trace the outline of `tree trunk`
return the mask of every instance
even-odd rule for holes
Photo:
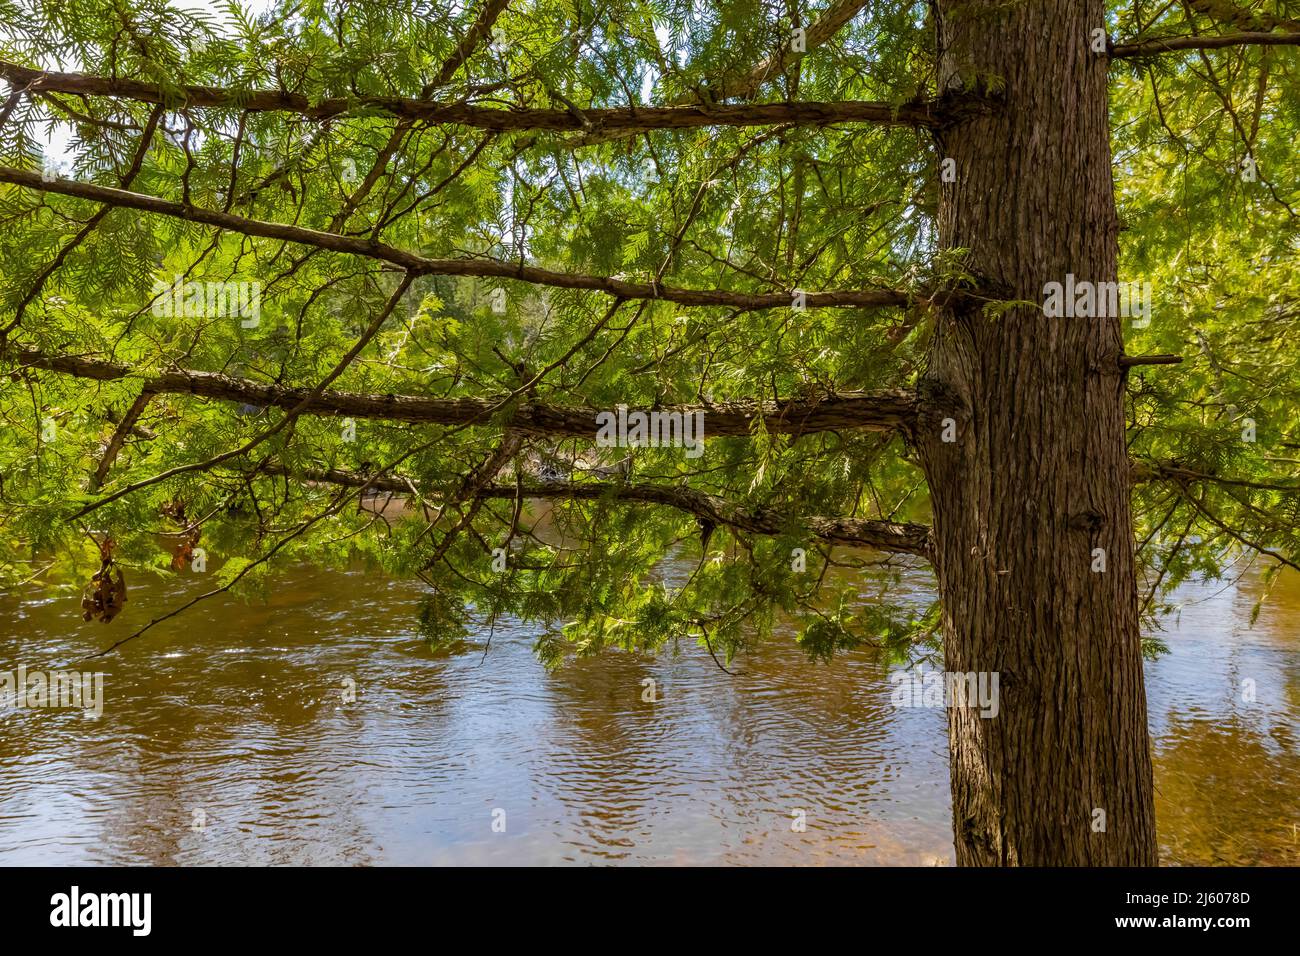
[[[932,490],[936,570],[944,611],[945,662],[949,672],[997,672],[1000,713],[987,719],[974,707],[949,707],[951,781],[956,858],[960,865],[1154,865],[1157,851],[1136,592],[1125,429],[1121,318],[1049,318],[1040,307],[1019,307],[998,316],[965,302],[939,316],[923,387],[926,408],[915,438]],[[955,160],[955,182],[941,184],[939,231],[943,248],[968,250],[966,269],[1006,298],[1042,304],[1045,283],[1067,279],[1114,282],[1117,268],[1117,231],[1109,144],[1106,55],[1091,51],[1093,31],[1104,27],[1102,0],[1051,0],[1009,4],[996,0],[936,0],[943,89],[988,85],[1006,101],[999,110],[938,134],[942,157]]]

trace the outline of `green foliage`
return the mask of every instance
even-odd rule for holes
[[[89,481],[141,378],[95,382],[37,371],[7,357],[0,387],[0,580],[11,585],[49,565],[48,580],[78,581],[95,567],[94,541],[112,535],[124,566],[169,574],[171,535],[198,526],[220,582],[256,591],[276,564],[368,562],[390,573],[423,577],[430,595],[412,614],[431,646],[456,646],[469,620],[489,625],[508,615],[546,623],[537,654],[549,664],[611,648],[646,652],[687,640],[726,660],[789,620],[812,658],[868,645],[893,658],[936,652],[940,609],[887,594],[866,603],[851,584],[862,558],[818,548],[796,521],[779,537],[715,529],[669,507],[602,499],[534,503],[458,500],[457,491],[507,437],[501,422],[520,401],[602,408],[798,396],[915,384],[929,336],[925,310],[734,310],[620,302],[598,293],[423,275],[333,390],[460,399],[510,398],[472,429],[361,419],[351,442],[338,418],[304,416],[264,439],[286,412],[168,393],[150,400],[99,490]],[[565,271],[751,292],[969,284],[961,250],[936,251],[937,169],[922,133],[862,127],[676,130],[605,139],[536,131],[494,133],[355,111],[326,120],[235,109],[168,109],[130,188],[238,216],[374,238],[436,258],[491,257]],[[1300,132],[1295,58],[1282,50],[1248,49],[1112,67],[1114,145],[1125,276],[1154,283],[1155,321],[1128,333],[1127,350],[1180,352],[1184,365],[1131,373],[1133,454],[1233,483],[1188,478],[1138,483],[1133,494],[1153,614],[1180,581],[1239,570],[1241,549],[1296,557],[1298,235],[1294,145]],[[398,280],[371,261],[117,208],[73,244],[98,205],[0,184],[0,328],[19,318],[6,347],[110,358],[148,375],[183,367],[305,389],[320,383],[382,307]],[[175,90],[184,84],[291,90],[308,96],[421,95],[468,31],[478,9],[407,1],[281,3],[256,16],[230,3],[220,21],[154,0],[0,0],[0,59],[137,78]],[[535,108],[708,101],[719,77],[742,75],[788,40],[788,23],[752,0],[702,6],[675,0],[534,0],[509,6],[496,26],[505,44],[479,47],[432,98]],[[927,491],[902,439],[844,430],[791,439],[759,430],[747,438],[714,438],[698,461],[665,449],[632,449],[623,469],[631,480],[692,489],[777,513],[926,520]],[[873,3],[832,39],[761,89],[757,99],[906,101],[936,89],[925,4]],[[117,187],[137,155],[150,104],[53,94],[21,97],[0,130],[0,164],[38,170],[46,133],[71,138],[64,176]],[[261,283],[259,323],[159,313],[155,289],[175,281]],[[580,482],[618,462],[584,442],[528,436],[497,477],[507,483],[557,461]],[[366,475],[384,467],[409,478],[419,494],[405,516],[340,497],[340,488],[299,478],[329,468]],[[119,490],[258,441],[254,450],[208,469],[184,472],[75,515]],[[1114,13],[1111,32],[1134,36],[1141,13]],[[1241,179],[1246,154],[1258,161],[1259,181]],[[1258,442],[1240,441],[1244,418],[1255,420]],[[807,569],[792,571],[792,549],[806,549]],[[184,503],[184,523],[163,515],[172,502]],[[988,303],[991,322],[1009,306]]]
[[[1253,566],[1273,567],[1300,558],[1300,484],[1295,466],[1300,445],[1295,327],[1300,308],[1299,182],[1296,177],[1295,144],[1300,129],[1300,62],[1289,48],[1245,47],[1227,54],[1209,53],[1121,65],[1112,69],[1112,119],[1121,233],[1121,278],[1150,281],[1155,305],[1149,327],[1131,330],[1127,352],[1172,352],[1185,358],[1177,368],[1136,369],[1130,374],[1131,412],[1130,447],[1138,461],[1164,463],[1178,471],[1171,480],[1139,482],[1133,494],[1140,549],[1148,584],[1143,608],[1155,615],[1176,609],[1162,597],[1191,577],[1235,577]],[[1157,24],[1142,23],[1152,35],[1221,31],[1214,21],[1199,15],[1193,31],[1170,9]],[[1127,15],[1121,15],[1112,33],[1138,32]],[[1281,3],[1275,13],[1296,17],[1295,5]]]

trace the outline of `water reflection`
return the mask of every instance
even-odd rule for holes
[[[943,712],[892,708],[886,668],[865,654],[846,654],[829,666],[811,664],[789,642],[776,642],[738,660],[730,677],[693,646],[653,658],[613,653],[548,675],[531,656],[532,628],[499,626],[485,655],[482,644],[451,656],[430,654],[410,629],[419,585],[303,568],[281,574],[266,603],[214,598],[95,665],[105,672],[105,711],[98,721],[69,710],[0,709],[0,863],[638,863],[951,864]],[[1173,653],[1148,668],[1163,859],[1173,863],[1297,863],[1300,718],[1300,581],[1283,579],[1254,628],[1248,626],[1256,585],[1184,588],[1187,605],[1168,639]],[[109,627],[79,620],[76,593],[54,597],[34,589],[0,597],[0,669],[64,666],[206,586],[192,580],[134,584],[127,610]],[[902,585],[923,592],[928,582],[917,573]],[[646,680],[655,680],[657,702],[642,700]],[[505,833],[493,832],[494,811],[504,811]],[[1254,701],[1241,700],[1246,679],[1255,680]],[[802,810],[807,828],[791,827]]]
[[[1294,865],[1300,862],[1300,674],[1300,574],[1281,577],[1271,590],[1254,626],[1250,622],[1253,606],[1265,593],[1260,576],[1250,576],[1237,588],[1218,583],[1182,588],[1183,607],[1169,641],[1173,653],[1147,669],[1157,793],[1157,821],[1164,860],[1189,865]]]

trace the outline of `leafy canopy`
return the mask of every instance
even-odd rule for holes
[[[455,639],[468,621],[515,615],[551,624],[537,646],[544,659],[698,638],[723,660],[789,616],[814,656],[868,643],[902,653],[935,634],[936,608],[861,590],[861,566],[907,566],[840,549],[810,533],[805,515],[924,522],[925,483],[902,434],[846,428],[793,436],[755,425],[751,435],[712,438],[698,460],[675,448],[594,449],[590,438],[512,431],[511,413],[523,403],[592,409],[806,398],[915,385],[931,327],[923,290],[961,279],[960,251],[939,252],[934,228],[940,163],[926,130],[867,123],[731,125],[625,133],[485,128],[405,118],[364,106],[322,119],[289,110],[245,111],[238,98],[273,89],[320,100],[385,96],[508,109],[588,110],[650,105],[870,101],[898,106],[936,94],[932,31],[926,3],[873,2],[791,59],[791,7],[751,0],[704,5],[663,0],[512,0],[508,3],[281,2],[258,14],[224,3],[219,16],[149,0],[0,0],[0,59],[24,66],[138,80],[172,92],[166,109],[129,97],[14,89],[0,109],[0,166],[40,172],[53,137],[57,175],[251,219],[331,232],[441,259],[498,260],[569,273],[739,293],[899,289],[913,304],[879,309],[692,306],[495,278],[418,273],[405,289],[393,264],[17,185],[0,183],[0,327],[6,327],[0,395],[0,572],[8,586],[34,576],[85,580],[107,536],[130,572],[187,573],[176,549],[201,543],[222,586],[263,587],[274,563],[369,561],[391,573],[425,578],[430,596],[413,614],[432,641]],[[1296,400],[1298,66],[1294,47],[1240,47],[1113,62],[1113,148],[1125,278],[1153,283],[1153,322],[1126,331],[1129,352],[1177,352],[1182,366],[1133,370],[1131,448],[1143,477],[1133,492],[1151,612],[1187,576],[1228,573],[1263,553],[1274,566],[1297,555]],[[495,400],[490,413],[467,425],[331,417],[169,392],[140,398],[145,381],[172,369],[216,372],[269,385],[373,394]],[[600,497],[528,502],[478,492],[556,472],[581,485],[596,469],[627,483],[704,493],[779,517],[777,533],[759,533],[678,507]],[[155,308],[159,289],[176,281],[257,284],[258,321]],[[1140,2],[1114,6],[1107,27],[1115,37],[1180,36],[1232,27],[1204,12]],[[398,483],[411,506],[405,520],[354,504],[357,488],[318,480],[328,470]],[[134,374],[102,381],[32,367],[32,353],[125,363]],[[233,90],[233,105],[185,107],[184,85]],[[802,25],[846,7],[794,8]],[[690,573],[665,572],[665,555],[686,556]],[[734,93],[758,66],[761,83]]]

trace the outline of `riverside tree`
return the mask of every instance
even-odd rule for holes
[[[210,574],[212,587],[127,634],[107,624],[103,646],[145,658],[195,600],[273,584],[277,563],[368,560],[428,583],[428,598],[411,616],[436,641],[508,614],[538,622],[542,659],[693,641],[723,662],[789,619],[812,657],[871,646],[898,657],[939,651],[949,672],[999,675],[996,717],[966,705],[948,708],[956,859],[967,865],[1151,865],[1157,852],[1143,672],[1169,588],[1191,576],[1296,565],[1296,376],[1300,4],[1288,1],[984,0],[681,3],[676,0],[472,0],[468,3],[291,1],[211,19],[152,0],[0,0],[0,408],[0,557],[6,582],[164,573]],[[903,563],[933,568],[935,604],[921,608],[863,604],[853,569]],[[366,493],[402,496],[406,520],[357,505]],[[664,581],[657,569],[676,552],[698,562],[688,580]],[[600,420],[631,425],[596,442]]]

